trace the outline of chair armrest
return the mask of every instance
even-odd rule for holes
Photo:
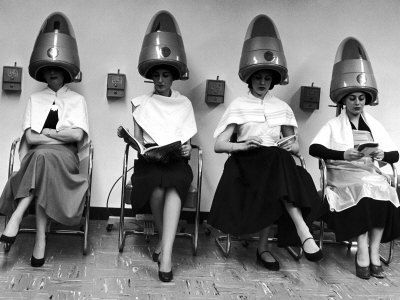
[[[89,186],[88,190],[90,194],[91,191],[92,176],[93,170],[93,165],[94,147],[92,141],[89,141],[89,156],[88,173],[88,178]]]
[[[379,167],[381,167],[385,165],[390,165],[390,166],[392,170],[392,175],[389,175],[390,179],[390,184],[397,189],[398,185],[398,174],[396,166],[392,163],[390,163],[383,161],[379,161]]]
[[[327,171],[326,162],[324,159],[320,158],[318,158],[319,162],[319,166],[321,177],[320,182],[320,186],[322,194],[322,199],[325,199],[325,190],[327,186]]]
[[[306,165],[305,160],[300,154],[296,153],[291,153],[292,155],[293,156],[299,160],[301,165],[304,169],[306,169]]]
[[[15,153],[17,146],[20,141],[20,138],[16,138],[12,143],[10,151],[9,161],[8,178],[10,178],[13,172],[15,159]]]

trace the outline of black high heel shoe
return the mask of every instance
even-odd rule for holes
[[[9,251],[11,247],[14,243],[19,232],[19,227],[18,225],[18,230],[15,236],[9,236],[2,234],[0,237],[0,242],[4,244],[5,244],[5,251],[7,252]]]
[[[40,259],[35,258],[32,254],[31,261],[31,266],[34,267],[39,267],[43,266],[45,261],[45,257],[44,257]]]
[[[168,272],[164,272],[160,271],[160,261],[157,261],[158,265],[158,270],[159,268],[158,274],[160,281],[164,282],[168,282],[172,281],[173,278],[173,274],[172,269]]]
[[[256,258],[257,262],[261,263],[265,268],[274,271],[278,271],[280,267],[279,261],[277,259],[271,252],[267,250],[263,251],[260,254],[258,249],[257,247],[256,254]],[[261,255],[266,252],[270,254],[275,260],[276,261],[270,262],[266,261],[262,259]]]
[[[0,242],[4,243],[5,244],[7,245],[5,246],[11,247],[14,242],[15,242],[16,238],[16,236],[10,237],[11,236],[7,236],[3,234],[0,237]]]
[[[309,240],[314,240],[314,238],[312,237],[308,237],[310,238],[305,239],[302,244],[302,248],[304,252],[304,254],[307,260],[314,262],[318,262],[319,261],[323,258],[323,254],[321,249],[314,253],[309,253],[304,250],[304,244]]]
[[[384,273],[384,271],[382,265],[375,265],[371,263],[370,264],[369,268],[370,270],[370,275],[377,278],[384,278],[386,277]]]
[[[161,252],[158,253],[154,251],[152,255],[152,259],[154,262],[158,262],[159,256]]]
[[[355,259],[355,264],[356,272],[356,276],[363,279],[370,279],[371,275],[370,268],[370,266],[362,267],[359,265],[358,266],[357,258],[357,254],[356,252]]]

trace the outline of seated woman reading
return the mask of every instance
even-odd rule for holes
[[[355,257],[356,275],[361,278],[368,279],[372,276],[381,278],[385,277],[380,260],[379,250],[381,242],[388,242],[400,236],[400,217],[399,200],[395,188],[390,186],[388,179],[379,167],[383,162],[390,163],[398,162],[399,153],[390,137],[382,125],[374,118],[364,110],[365,105],[370,105],[377,100],[377,90],[370,63],[363,46],[354,38],[346,38],[339,47],[331,83],[331,98],[334,102],[345,106],[345,111],[324,125],[312,142],[309,151],[311,155],[327,160],[327,169],[328,173],[326,195],[327,212],[324,217],[330,228],[335,232],[338,242],[357,238],[357,252]],[[370,149],[360,150],[359,145],[374,142]],[[369,78],[361,82],[360,78]]]
[[[287,79],[287,70],[285,65],[275,64],[285,62],[282,49],[276,53],[280,60],[271,61],[265,49],[271,49],[271,41],[276,45],[281,44],[275,26],[270,18],[264,15],[258,15],[250,25],[243,49],[239,77],[250,87],[248,95],[235,99],[229,106],[215,130],[215,153],[230,153],[215,193],[208,221],[214,227],[226,233],[237,235],[249,234],[259,232],[260,238],[256,254],[257,261],[269,270],[278,270],[280,266],[278,261],[268,249],[269,228],[273,223],[278,223],[278,240],[280,246],[302,245],[307,259],[314,261],[322,260],[322,253],[314,240],[307,224],[313,220],[314,209],[319,207],[319,198],[311,177],[303,168],[297,166],[291,153],[298,153],[299,147],[296,136],[297,132],[297,123],[292,110],[285,102],[271,95],[269,91],[277,84],[281,84]],[[292,140],[278,146],[279,138],[293,136]],[[230,142],[233,133],[237,134],[237,143]],[[247,49],[249,45],[255,45],[256,49]],[[258,43],[252,42],[253,37]]]

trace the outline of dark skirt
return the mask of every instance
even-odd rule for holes
[[[84,196],[88,186],[86,177],[79,174],[79,161],[75,145],[39,145],[30,149],[23,159],[20,168],[7,182],[0,199],[0,213],[7,215],[11,215],[17,206],[19,199],[34,195],[36,203],[43,208],[47,216],[64,225],[74,225],[79,223],[81,218],[84,207]]]
[[[131,178],[132,184],[131,202],[133,214],[150,212],[149,200],[153,192],[156,187],[167,188],[174,187],[176,190],[180,198],[182,203],[186,200],[191,182],[193,178],[193,173],[186,159],[182,159],[165,164],[154,162],[150,162],[139,156],[139,159],[135,160],[134,167],[134,172]]]
[[[294,224],[286,210],[283,201],[287,201],[300,209],[307,224],[318,218],[321,211],[321,202],[312,179],[305,169],[297,165],[290,153],[277,147],[265,147],[243,152],[238,152],[231,155],[225,163],[225,167],[214,197],[208,221],[212,226],[226,233],[237,235],[255,233],[276,222],[278,226],[278,246],[300,245],[300,242]]]
[[[326,212],[322,218],[327,222],[328,228],[334,232],[337,241],[343,241],[350,240],[374,228],[384,228],[384,230],[381,242],[384,243],[391,241],[400,236],[400,208],[396,208],[390,201],[381,201],[368,198],[362,198],[357,205],[349,208],[340,212],[335,212],[329,211],[329,206],[326,200],[324,204],[324,209]]]

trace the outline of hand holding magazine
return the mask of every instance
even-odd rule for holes
[[[181,157],[181,148],[182,144],[180,140],[166,145],[160,146],[154,146],[146,148],[133,136],[130,133],[127,129],[120,125],[117,130],[117,135],[120,137],[133,148],[148,161],[155,161],[165,163],[167,163],[171,161],[176,160]]]
[[[282,147],[288,144],[293,143],[296,139],[296,135],[292,135],[282,138],[276,142],[276,143],[278,147]]]
[[[367,143],[363,143],[358,145],[357,148],[358,151],[364,154],[364,156],[371,156],[371,152],[372,153],[379,149],[378,148],[379,144],[378,143],[368,142]]]

